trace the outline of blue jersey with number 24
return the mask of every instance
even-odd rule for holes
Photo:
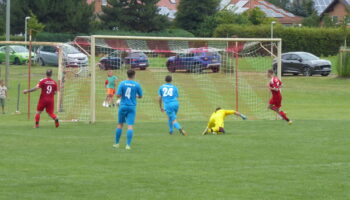
[[[136,106],[137,104],[137,97],[142,97],[143,93],[140,84],[135,81],[131,80],[125,80],[120,83],[116,94],[121,96],[121,100],[120,105],[123,106]]]
[[[177,100],[178,96],[179,98],[178,91],[177,87],[169,83],[166,83],[160,87],[158,92],[159,96],[161,96],[164,103],[165,104],[176,102],[178,102]]]

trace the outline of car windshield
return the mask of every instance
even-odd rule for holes
[[[218,55],[214,52],[205,52],[205,56],[209,57],[216,56]]]
[[[81,53],[74,47],[69,45],[65,45],[64,48],[64,52],[68,54],[74,54]]]
[[[113,52],[112,53],[107,56],[109,57],[121,57],[122,53],[123,52],[117,51]]]
[[[22,46],[11,46],[11,47],[15,52],[20,53],[24,53],[28,52],[28,49],[26,47]]]
[[[132,53],[131,52],[130,57],[146,57],[146,55],[145,54],[141,52],[136,52],[138,53]]]
[[[308,53],[303,53],[305,54],[299,54],[300,57],[304,60],[318,60],[319,58],[312,54]]]

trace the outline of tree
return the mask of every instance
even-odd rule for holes
[[[219,25],[224,24],[241,24],[248,25],[252,23],[248,19],[247,15],[239,15],[227,10],[217,12],[214,16],[208,16],[204,21],[199,27],[198,31],[198,35],[204,37],[210,37],[213,35],[214,31]]]
[[[217,11],[218,6],[220,1],[216,0],[202,0],[198,1],[190,0],[181,0],[179,5],[178,8],[175,21],[177,26],[195,34],[198,33],[198,30],[200,26],[205,20],[208,17],[214,15]]]
[[[103,13],[99,16],[102,22],[103,27],[114,30],[117,29],[127,30],[131,30],[143,32],[148,32],[164,30],[169,24],[168,18],[158,13],[159,9],[157,4],[160,0],[108,0],[108,5],[102,8]]]
[[[24,33],[24,20],[26,16],[30,16],[31,11],[36,15],[38,20],[45,25],[45,31],[63,33],[61,32],[78,33],[90,33],[94,19],[94,5],[88,5],[86,1],[80,0],[11,0],[11,28],[12,33]]]
[[[307,17],[303,19],[302,24],[303,26],[312,27],[316,27],[320,26],[320,18],[314,11],[314,13]]]
[[[32,30],[32,36],[35,37],[37,33],[42,32],[44,30],[45,26],[45,25],[39,22],[36,16],[33,12],[29,12],[31,13],[31,17],[28,22],[28,29],[31,30]]]
[[[5,4],[0,2],[0,35],[4,34],[5,30],[5,20],[6,22],[5,15],[6,11],[5,10]]]
[[[255,8],[255,9],[250,10],[243,14],[236,14],[233,12],[229,10],[225,10],[217,12],[215,15],[207,17],[201,25],[199,26],[197,35],[204,37],[212,37],[215,30],[219,25],[226,24],[250,25],[252,25],[270,24],[270,23],[275,19],[266,17],[265,13],[260,10],[259,8]]]
[[[267,1],[275,5],[276,6],[281,8],[287,10],[291,3],[290,2],[292,1],[288,0],[269,0]]]
[[[289,5],[287,10],[291,12],[296,15],[304,17],[308,17],[312,15],[312,14],[316,12],[315,8],[314,7],[314,1],[312,0],[298,0],[294,1]]]
[[[272,19],[267,17],[265,13],[258,8],[256,6],[255,8],[248,11],[243,14],[246,15],[251,23],[254,25],[266,24],[270,24],[269,23],[274,20]]]

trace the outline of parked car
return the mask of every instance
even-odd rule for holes
[[[100,61],[99,65],[100,69],[108,70],[111,69],[111,70],[116,69],[120,69],[123,63],[124,64],[128,65],[132,68],[138,68],[142,70],[145,70],[149,65],[149,63],[147,55],[142,52],[127,52],[115,51],[105,57],[101,58]]]
[[[9,46],[10,56],[10,63],[17,64],[15,65],[20,65],[24,63],[28,62],[29,52],[29,51],[25,46],[17,45],[11,45]],[[6,46],[2,46],[1,48],[0,46],[0,63],[5,61],[6,50]],[[32,60],[34,60],[36,55],[33,51],[31,54]]]
[[[88,64],[88,57],[73,46],[68,44],[64,44],[63,47],[63,60],[67,67],[86,67]],[[58,66],[58,47],[54,46],[42,46],[38,48],[37,53],[37,62],[42,66],[49,65],[53,65]]]
[[[215,73],[219,72],[221,64],[221,58],[220,54],[216,51],[211,50],[206,48],[199,48],[195,49],[191,49],[188,53],[181,53],[175,56],[169,57],[166,64],[167,68],[169,72],[175,72],[178,70],[185,70],[188,72],[201,72],[204,70],[208,69],[213,70],[211,71]]]
[[[328,76],[331,72],[331,62],[327,60],[320,59],[320,58],[310,53],[304,52],[288,52],[290,53],[286,53],[282,54],[282,74],[291,73],[289,74],[297,75],[301,74],[305,76],[311,76],[315,74],[319,74],[323,76]],[[276,58],[273,62],[273,69],[276,73],[277,71],[277,61]]]

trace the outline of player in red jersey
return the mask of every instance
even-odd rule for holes
[[[270,81],[268,85],[268,86],[272,94],[272,96],[269,102],[269,104],[268,108],[274,111],[290,124],[293,122],[287,117],[286,113],[281,110],[280,111],[282,99],[281,91],[280,91],[282,87],[282,83],[279,79],[279,78],[274,75],[274,71],[272,70],[268,70],[267,75],[269,79],[270,77]]]
[[[38,84],[33,88],[28,90],[24,90],[23,93],[26,94],[30,92],[33,92],[39,89],[41,89],[41,93],[37,107],[37,109],[35,117],[35,128],[39,128],[40,115],[43,110],[46,109],[46,111],[51,118],[55,120],[55,124],[56,128],[59,127],[59,121],[57,117],[54,113],[54,95],[56,94],[57,90],[57,84],[52,78],[51,80],[52,75],[52,71],[53,70],[49,69],[46,72],[46,78],[40,80]]]

